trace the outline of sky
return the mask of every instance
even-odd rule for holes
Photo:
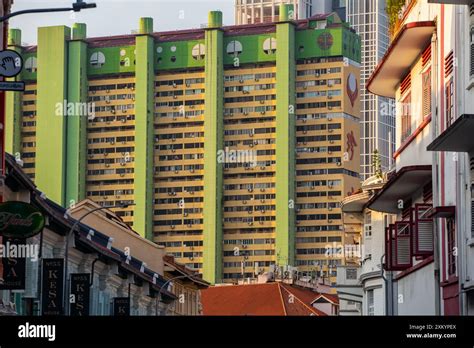
[[[98,5],[96,9],[89,9],[79,13],[67,12],[36,14],[27,14],[12,18],[10,22],[10,28],[18,28],[22,30],[22,42],[28,44],[37,44],[37,28],[42,26],[61,25],[71,26],[74,22],[87,23],[88,37],[128,34],[137,29],[140,17],[154,17],[154,31],[161,31],[198,28],[207,22],[207,13],[212,10],[221,10],[224,15],[224,25],[230,25],[234,23],[234,0],[86,0],[86,2],[94,2]],[[75,0],[14,0],[13,12],[21,10],[39,8],[70,7]]]

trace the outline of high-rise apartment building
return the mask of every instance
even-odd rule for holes
[[[279,20],[280,12],[280,4],[289,4],[293,5],[290,15],[294,20],[308,18],[315,14],[314,9],[318,1],[312,0],[235,0],[235,25],[251,24],[275,22]]]
[[[341,199],[359,189],[359,102],[360,38],[336,14],[319,16],[307,21],[290,20],[291,5],[283,5],[280,9],[280,22],[256,25],[222,27],[222,12],[210,12],[208,28],[156,33],[151,18],[141,18],[139,34],[87,39],[85,25],[47,27],[39,29],[38,47],[20,47],[20,31],[12,30],[10,46],[23,54],[26,68],[21,77],[27,83],[26,92],[9,99],[7,128],[12,135],[7,142],[7,149],[23,162],[24,169],[48,197],[66,207],[87,197],[109,208],[123,202],[136,202],[135,206],[113,210],[136,230],[165,247],[178,261],[203,272],[206,280],[217,282],[252,276],[276,264],[298,266],[301,272],[329,271],[328,266],[344,263],[343,255],[328,252],[327,246],[344,244],[340,206]]]
[[[369,0],[365,1],[353,0],[347,0],[347,20],[360,36],[362,53],[361,66],[361,168],[360,172],[363,181],[375,174],[373,163],[375,150],[378,151],[382,171],[386,170],[391,166],[395,143],[395,119],[390,99],[377,96],[367,92],[366,83],[371,74],[384,55],[389,44],[388,19],[386,9],[386,0]]]
[[[291,4],[294,6],[293,19],[304,19],[309,18],[314,15],[336,12],[342,20],[345,20],[345,4],[346,0],[235,0],[235,25],[263,23],[278,21],[279,19],[279,8],[280,4]]]

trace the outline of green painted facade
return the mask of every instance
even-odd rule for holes
[[[66,203],[69,207],[86,198],[87,138],[87,123],[88,115],[84,111],[88,111],[87,104],[88,100],[87,59],[87,45],[84,40],[86,39],[86,24],[75,23],[72,29],[72,39],[69,43],[68,66],[68,82],[67,97],[68,103],[73,103],[84,106],[81,108],[73,108],[75,113],[67,115],[67,125],[66,142],[67,146],[66,171],[67,178],[66,183]]]
[[[70,28],[63,26],[39,28],[38,35],[38,41],[37,106],[36,141],[36,163],[35,184],[52,200],[65,206],[66,188],[66,138],[67,120],[61,107],[67,99],[68,79],[68,41],[70,37]]]
[[[153,193],[154,171],[153,169],[154,149],[154,75],[153,55],[154,43],[153,38],[148,34],[152,34],[153,20],[150,18],[142,18],[140,24],[141,31],[136,38],[136,43],[137,63],[135,79],[136,88],[135,123],[135,167],[134,186],[135,204],[133,225],[135,230],[148,239],[152,239],[153,235]]]
[[[278,44],[276,65],[277,71],[276,96],[277,100],[276,113],[276,197],[276,252],[278,265],[294,265],[295,257],[295,144],[296,137],[295,128],[296,109],[295,80],[296,75],[295,54],[295,27],[293,22],[288,21],[277,24],[277,40]],[[293,9],[293,5],[280,5],[280,13],[284,19],[288,17]]]
[[[21,153],[21,138],[22,116],[22,93],[6,93],[5,104],[6,102],[5,137],[5,151],[18,157]],[[17,29],[9,29],[8,48],[16,51],[21,55],[23,50],[21,47],[21,31]],[[24,72],[22,72],[14,78],[8,79],[8,81],[22,81],[23,79]]]
[[[223,53],[223,33],[220,27],[222,23],[222,12],[210,12],[209,17],[209,27],[205,34],[206,38],[205,43],[206,47],[205,84],[206,91],[205,100],[204,141],[204,188],[203,223],[204,227],[203,278],[212,283],[220,282],[222,275],[222,218],[223,164],[217,162],[217,152],[224,148],[223,102],[224,84],[224,69],[222,51]]]

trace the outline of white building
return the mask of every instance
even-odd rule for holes
[[[472,180],[469,163],[473,163],[473,90],[474,71],[473,66],[474,21],[472,1],[407,0],[404,6],[392,10],[398,11],[398,20],[392,24],[394,37],[386,54],[367,83],[368,91],[381,97],[394,98],[396,102],[396,134],[395,171],[389,175],[387,182],[367,203],[367,209],[396,216],[396,222],[384,222],[384,229],[373,230],[372,234],[384,235],[384,269],[393,275],[393,295],[388,299],[393,305],[395,315],[443,315],[472,314],[474,307],[473,289],[474,269],[473,230],[471,222]]]
[[[294,19],[303,19],[311,17],[314,14],[325,13],[329,13],[333,11],[326,11],[325,7],[319,7],[319,4],[324,2],[317,0],[235,0],[235,25],[262,23],[278,21],[279,15],[279,8],[280,4],[294,4]],[[318,11],[316,8],[318,5]]]
[[[366,83],[372,72],[383,57],[389,45],[388,20],[386,8],[387,0],[371,0],[367,1],[347,0],[347,20],[360,36],[361,40],[362,59],[361,68],[361,176],[364,181],[375,174],[373,166],[373,156],[375,149],[379,152],[382,170],[388,170],[392,162],[390,158],[394,151],[395,129],[395,116],[386,106],[390,103],[389,99],[371,94],[366,89]]]

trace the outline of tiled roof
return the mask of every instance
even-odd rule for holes
[[[309,316],[311,315],[322,316],[327,315],[311,306],[311,300],[315,298],[317,294],[310,290],[299,288],[278,282],[272,283],[224,286],[216,286],[206,289],[201,292],[204,315],[243,316]]]

